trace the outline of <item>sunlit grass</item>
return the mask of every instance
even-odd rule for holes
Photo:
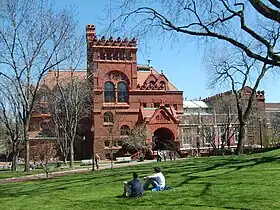
[[[3,184],[0,189],[1,201],[1,209],[118,209],[122,210],[127,209],[208,209],[280,209],[280,202],[278,196],[280,189],[280,150],[260,154],[244,156],[197,158],[167,162],[155,163],[115,169],[112,171],[108,170],[63,176],[48,180],[34,181],[22,183],[15,183]],[[172,190],[157,192],[153,192],[147,191],[143,197],[139,199],[126,199],[117,197],[122,194],[122,182],[131,178],[131,172],[137,171],[143,177],[152,172],[153,166],[160,166],[167,179],[167,184],[173,186]]]

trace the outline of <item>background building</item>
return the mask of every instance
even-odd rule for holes
[[[110,159],[112,153],[114,157],[126,155],[128,151],[122,146],[122,140],[136,125],[146,123],[147,142],[152,143],[152,150],[169,150],[171,145],[179,146],[181,152],[194,155],[198,153],[207,153],[210,149],[221,148],[236,148],[238,140],[238,126],[237,113],[234,96],[231,91],[226,92],[200,100],[183,100],[183,92],[178,90],[163,73],[157,71],[149,65],[137,65],[137,46],[135,38],[131,40],[111,37],[107,40],[105,37],[97,38],[94,25],[87,25],[86,29],[87,47],[87,70],[72,71],[68,70],[50,71],[41,82],[37,103],[31,121],[29,136],[31,142],[31,146],[35,146],[37,142],[55,141],[54,136],[49,133],[47,124],[51,117],[48,111],[48,104],[52,102],[49,97],[49,93],[54,89],[57,83],[65,84],[74,78],[91,82],[93,105],[92,115],[83,121],[83,129],[78,133],[75,148],[75,159],[88,159],[92,157],[93,145],[94,140],[94,150],[103,159]],[[280,105],[276,103],[265,103],[264,91],[258,91],[253,104],[252,113],[246,126],[245,146],[255,147],[266,146],[271,146],[271,140],[278,142],[280,133],[275,131],[275,115],[280,112]],[[253,89],[246,86],[243,91],[245,102]]]

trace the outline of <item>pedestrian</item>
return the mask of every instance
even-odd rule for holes
[[[166,160],[166,152],[163,152],[163,158],[165,162]]]
[[[140,197],[142,196],[144,192],[143,185],[139,178],[138,174],[135,171],[133,174],[133,178],[132,180],[128,182],[124,182],[124,190],[123,197],[136,198]]]
[[[162,158],[160,150],[157,150],[157,162],[161,162]]]
[[[172,160],[172,153],[173,152],[169,151],[169,156],[171,162]]]
[[[99,164],[100,158],[98,154],[96,152],[95,154],[95,161],[96,169],[99,169]]]

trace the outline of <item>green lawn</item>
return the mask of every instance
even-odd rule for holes
[[[24,172],[24,165],[19,165],[17,168],[18,171],[4,171],[0,170],[0,180],[3,179],[14,177],[18,177],[28,175],[42,174],[45,173],[45,170],[41,168],[38,169],[38,168],[27,173]],[[50,171],[53,172],[62,171],[66,171],[73,170],[67,166],[62,167],[64,168],[56,167],[56,164],[52,164],[50,167]],[[79,161],[74,164],[74,169],[87,168],[91,168],[91,165],[81,165],[81,162]]]
[[[280,201],[279,197],[280,187],[280,150],[260,154],[237,157],[216,157],[181,160],[170,162],[155,163],[126,168],[121,168],[112,170],[105,170],[101,171],[70,175],[49,180],[45,180],[19,183],[2,184],[0,189],[1,209],[81,209],[85,210],[90,209],[117,209],[121,210],[130,209],[174,209],[172,210],[182,209],[280,209]],[[129,179],[132,172],[137,171],[142,177],[152,172],[152,166],[160,166],[165,174],[167,180],[167,184],[175,188],[168,191],[152,192],[148,191],[141,199],[127,199],[117,197],[122,194],[122,182]]]

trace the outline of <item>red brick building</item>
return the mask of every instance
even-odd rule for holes
[[[137,65],[137,46],[135,38],[131,40],[111,37],[107,39],[103,37],[99,39],[96,35],[94,25],[87,25],[86,29],[87,45],[88,71],[88,77],[92,79],[93,83],[94,109],[94,132],[95,152],[99,154],[102,158],[108,158],[112,149],[117,153],[122,153],[121,146],[115,143],[113,149],[110,144],[108,136],[113,136],[116,138],[126,135],[127,129],[131,129],[138,123],[147,122],[147,141],[152,141],[153,138],[157,137],[157,142],[156,149],[164,149],[164,141],[168,140],[177,141],[180,137],[178,115],[182,114],[183,110],[183,92],[178,90],[175,86],[173,86],[165,75],[156,71],[155,69],[149,66]],[[115,128],[112,135],[112,127]]]

